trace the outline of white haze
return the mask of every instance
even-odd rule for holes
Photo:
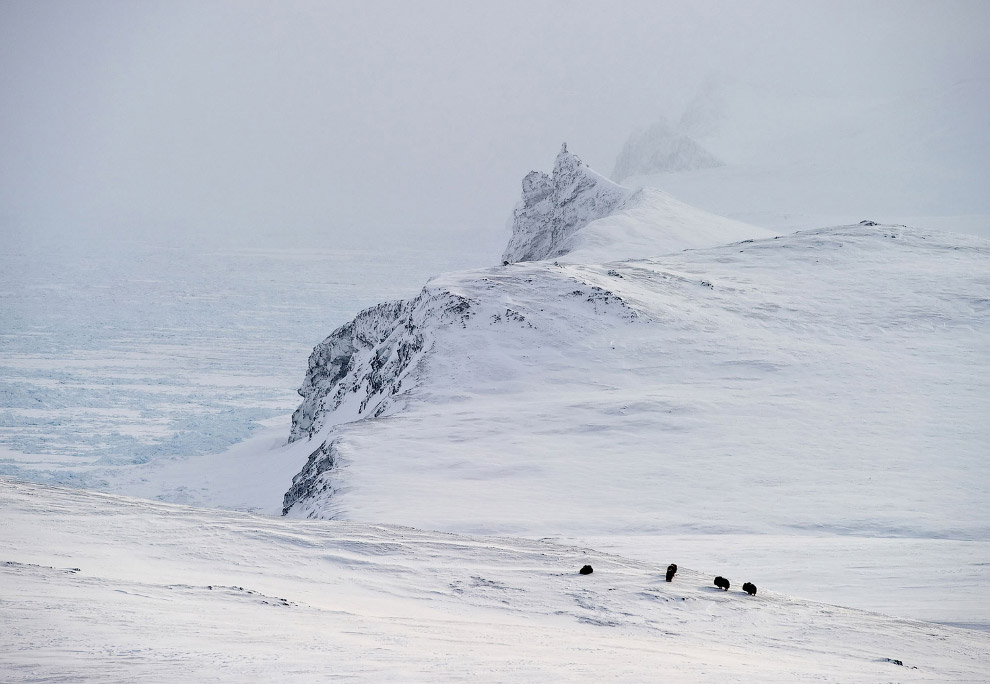
[[[747,82],[776,93],[844,98],[912,97],[990,75],[990,10],[985,2],[896,3],[686,2],[361,2],[168,2],[0,2],[0,240],[7,244],[39,235],[215,235],[239,241],[295,242],[318,236],[325,246],[390,240],[438,242],[451,237],[491,243],[493,259],[507,238],[504,224],[526,169],[542,168],[564,139],[592,166],[607,172],[629,133],[663,115],[674,118],[709,78]],[[956,173],[989,176],[986,159],[966,159]],[[985,195],[964,208],[943,207],[946,213],[990,213]]]

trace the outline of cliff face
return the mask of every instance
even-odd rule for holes
[[[352,321],[339,328],[315,348],[309,359],[308,370],[299,393],[304,400],[293,415],[290,442],[311,436],[330,422],[338,424],[370,416],[382,416],[392,408],[409,374],[432,340],[430,329],[465,320],[471,316],[469,300],[446,291],[427,288],[415,299],[383,303],[362,312]]]
[[[614,183],[585,165],[577,156],[568,152],[565,143],[556,159],[552,175],[537,171],[530,172],[522,181],[522,196],[513,213],[511,239],[502,257],[503,263],[542,260],[557,257],[562,243],[573,234],[592,221],[612,213],[629,194],[629,190]]]
[[[564,147],[556,158],[552,176],[535,170],[522,179],[522,197],[513,214],[513,234],[502,260],[516,265],[438,277],[414,299],[384,303],[361,312],[354,320],[336,330],[313,350],[300,394],[304,400],[293,415],[290,441],[311,440],[307,462],[284,497],[283,515],[333,517],[341,511],[337,494],[345,478],[341,465],[358,447],[350,438],[369,426],[362,419],[389,415],[414,404],[406,401],[427,369],[434,381],[425,383],[429,392],[446,391],[448,386],[480,384],[464,396],[490,394],[494,386],[520,381],[519,367],[556,368],[562,364],[553,352],[562,338],[580,340],[592,333],[612,336],[617,326],[655,318],[642,316],[635,291],[626,299],[615,292],[624,279],[616,269],[595,264],[653,256],[760,235],[759,230],[693,209],[657,191],[639,191],[634,195],[590,169]],[[402,457],[390,446],[381,456],[386,460]],[[474,440],[477,436],[469,429],[462,440]],[[597,357],[588,367],[608,361]],[[350,461],[349,472],[359,467]],[[572,382],[570,375],[558,382]]]
[[[300,517],[319,517],[313,511],[323,512],[329,509],[335,489],[331,473],[337,462],[336,443],[324,440],[319,447],[310,454],[305,465],[299,473],[293,477],[292,486],[284,495],[282,515],[286,516],[298,505],[298,510],[294,512]]]

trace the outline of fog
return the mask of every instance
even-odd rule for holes
[[[990,77],[990,6],[985,2],[580,2],[205,2],[201,0],[52,2],[23,0],[0,3],[0,236],[6,241],[33,234],[218,235],[233,240],[352,242],[465,239],[504,243],[505,225],[526,170],[549,167],[562,140],[594,167],[608,174],[628,134],[664,115],[675,118],[703,84],[714,79],[750,83],[778,92],[835,98],[901,97],[948,88],[961,80]]]

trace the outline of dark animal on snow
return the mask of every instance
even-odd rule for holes
[[[725,578],[718,575],[714,580],[715,586],[725,591],[729,590],[730,585],[729,581]]]
[[[672,564],[668,566],[666,573],[666,581],[671,582],[673,578],[677,571],[677,564]]]
[[[743,592],[744,591],[751,596],[757,594],[757,588],[753,583],[747,582],[742,585]]]
[[[592,574],[593,570],[592,566],[588,565],[584,565],[580,570],[579,572],[581,575],[585,575]]]

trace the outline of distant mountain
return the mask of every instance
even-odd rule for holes
[[[722,166],[723,162],[690,137],[672,127],[666,119],[661,118],[648,129],[630,136],[618,156],[612,176],[618,183],[631,176],[698,170]]]
[[[923,217],[921,225],[952,226],[952,222],[926,221],[925,217],[967,217],[961,229],[990,236],[990,126],[986,126],[986,112],[990,110],[990,78],[960,82],[946,89],[906,93],[899,96],[862,95],[822,96],[780,91],[741,83],[709,83],[689,102],[675,124],[660,123],[656,136],[661,142],[652,144],[646,134],[634,135],[618,153],[614,178],[630,188],[659,187],[688,203],[720,214],[781,228],[828,225],[832,221],[857,221],[864,218],[901,223]],[[693,160],[699,148],[722,164],[689,164],[680,160]],[[674,151],[657,154],[665,163],[637,162],[652,148]],[[983,228],[975,224],[977,216],[983,216]]]

